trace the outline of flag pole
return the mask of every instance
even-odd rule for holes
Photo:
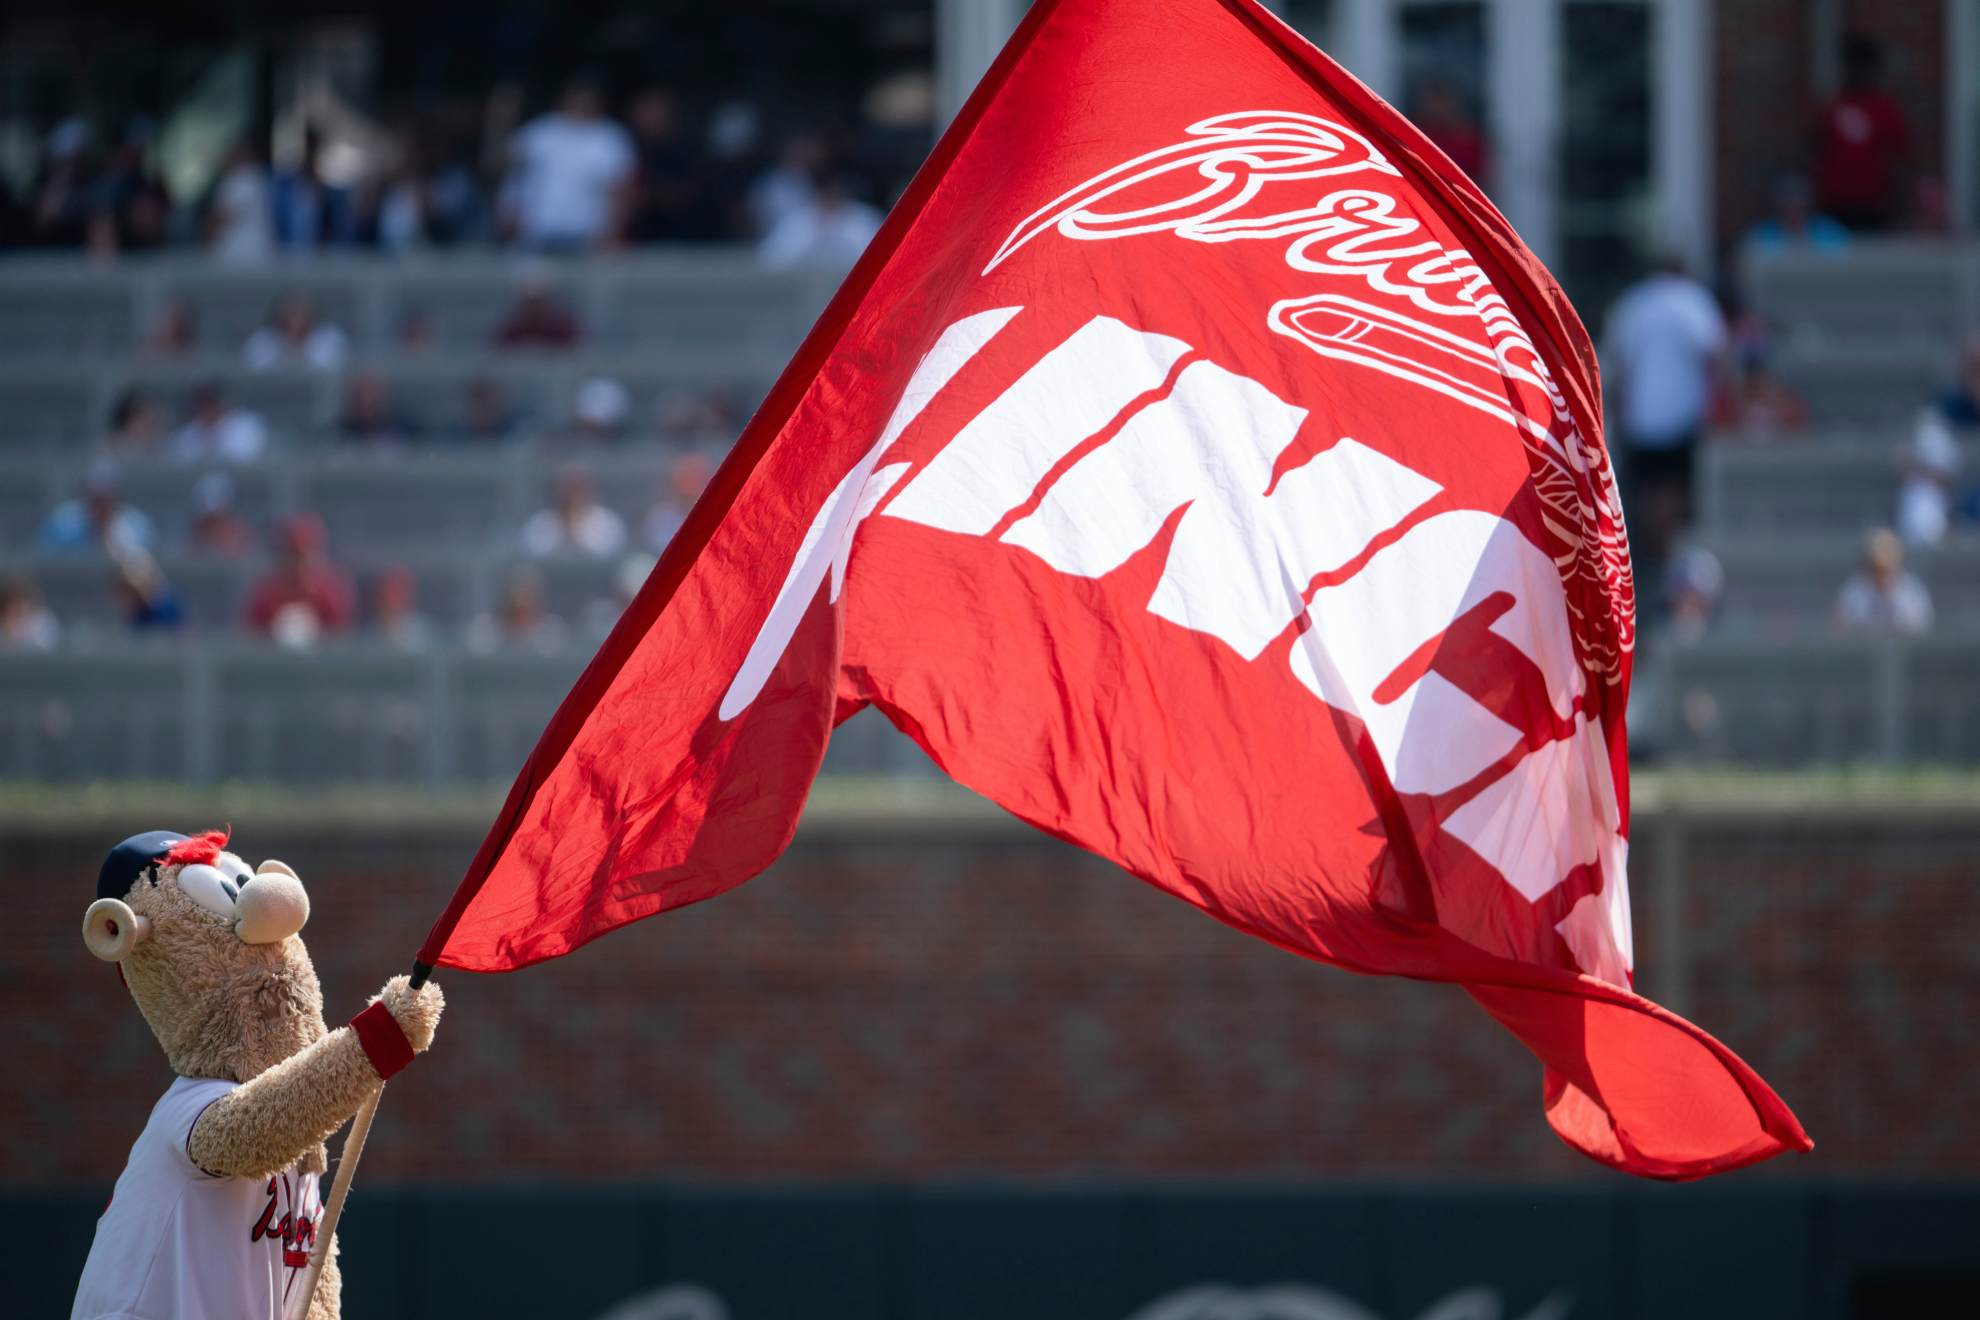
[[[325,1207],[318,1228],[318,1234],[298,1290],[285,1310],[285,1320],[306,1320],[347,1194],[385,1085],[381,1080],[380,1086],[369,1094],[358,1111],[340,1156],[330,1198]]]
[[[340,1156],[330,1198],[324,1208],[318,1235],[293,1306],[285,1308],[284,1320],[306,1320],[347,1194],[385,1085],[382,1080],[379,1088],[368,1095],[355,1116],[352,1128]],[[416,995],[429,980],[433,966],[415,959],[409,981],[409,989]]]

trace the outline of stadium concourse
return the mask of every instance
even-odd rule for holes
[[[59,633],[0,654],[0,778],[330,781],[506,780],[624,599],[622,561],[579,555],[538,557],[527,570],[543,614],[561,624],[520,639],[491,626],[526,556],[518,532],[572,462],[589,470],[603,504],[636,530],[679,453],[721,454],[831,293],[831,273],[765,271],[742,249],[659,250],[561,267],[472,254],[407,261],[346,256],[235,272],[186,258],[98,267],[67,259],[19,258],[0,269],[0,559],[10,582],[32,584]],[[1745,297],[1765,324],[1773,374],[1805,404],[1808,433],[1765,445],[1722,436],[1703,451],[1694,543],[1723,564],[1724,588],[1708,627],[1681,638],[1651,622],[1660,584],[1640,583],[1647,623],[1631,724],[1638,749],[1667,763],[1795,764],[1980,758],[1980,539],[1960,528],[1909,563],[1937,607],[1930,636],[1836,634],[1830,605],[1860,556],[1865,530],[1893,521],[1902,448],[1917,410],[1953,380],[1959,335],[1980,323],[1980,249],[1948,243],[1861,243],[1847,254],[1780,257],[1747,271]],[[385,575],[410,572],[427,630],[412,649],[363,627],[309,647],[278,647],[243,630],[247,598],[281,516],[306,510],[325,522],[331,559],[355,575],[367,618]],[[123,625],[107,555],[41,546],[36,530],[119,454],[121,496],[154,527],[157,566],[182,600],[183,626],[137,634]],[[176,431],[197,388],[217,382],[233,406],[258,415],[268,440],[252,460],[228,464],[175,452]],[[280,299],[302,292],[345,344],[323,362],[250,369],[241,350]],[[227,558],[188,547],[198,482],[225,467],[233,506],[265,553]],[[548,287],[583,337],[570,349],[494,347],[526,291]],[[867,716],[835,749],[832,767],[870,773],[926,767],[915,751]],[[148,400],[163,438],[132,457],[115,432],[130,398]],[[358,381],[383,389],[385,443],[349,418]],[[609,380],[607,425],[587,428],[579,394]]]

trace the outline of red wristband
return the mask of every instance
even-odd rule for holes
[[[357,1035],[362,1047],[381,1079],[388,1080],[413,1060],[414,1051],[403,1030],[384,1002],[372,1003],[349,1023]]]

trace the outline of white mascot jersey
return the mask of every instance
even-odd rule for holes
[[[204,1109],[237,1088],[235,1082],[178,1078],[157,1103],[99,1222],[72,1313],[75,1320],[281,1320],[287,1292],[299,1279],[315,1238],[321,1205],[317,1177],[292,1167],[266,1180],[207,1173],[196,1165],[188,1151],[192,1130]]]

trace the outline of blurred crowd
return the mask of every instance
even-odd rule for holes
[[[1714,291],[1690,276],[1681,260],[1667,256],[1608,309],[1602,353],[1611,445],[1625,499],[1639,581],[1659,586],[1642,599],[1646,618],[1683,636],[1699,636],[1712,625],[1724,584],[1723,570],[1710,550],[1689,542],[1699,442],[1771,444],[1804,438],[1809,426],[1809,408],[1772,367],[1775,349],[1767,322],[1740,304],[1736,278]],[[1942,180],[1912,173],[1911,129],[1898,102],[1882,87],[1883,50],[1868,36],[1850,34],[1842,42],[1842,88],[1820,108],[1811,129],[1807,172],[1782,176],[1772,192],[1772,212],[1745,232],[1728,275],[1782,255],[1845,253],[1857,236],[1882,233],[1945,234],[1952,232],[1949,198]],[[1961,488],[1961,436],[1972,439],[1980,421],[1980,334],[1962,345],[1958,380],[1944,395],[1921,405],[1910,439],[1894,455],[1901,483],[1889,525],[1867,534],[1861,567],[1839,587],[1830,618],[1839,631],[1922,634],[1932,627],[1933,611],[1925,586],[1903,566],[1907,551],[1930,551],[1962,526],[1980,525],[1980,487]]]
[[[155,119],[135,117],[107,142],[82,115],[62,119],[44,136],[33,184],[18,196],[0,187],[0,247],[69,248],[109,260],[121,252],[202,247],[219,263],[241,267],[328,249],[371,249],[392,253],[464,245],[495,245],[544,254],[595,252],[657,242],[753,242],[768,266],[847,265],[858,256],[917,160],[894,133],[885,150],[831,125],[768,142],[760,112],[746,99],[721,103],[694,125],[669,87],[642,85],[615,104],[602,76],[582,71],[566,83],[548,110],[525,119],[521,84],[495,86],[473,128],[439,116],[374,123],[320,87],[303,97],[277,136],[278,160],[256,135],[242,135],[191,195],[174,195]],[[881,86],[880,118],[898,124],[925,124],[932,113],[932,84],[922,75]]]
[[[443,628],[419,610],[421,581],[412,566],[394,563],[370,575],[369,591],[361,593],[355,576],[332,556],[326,526],[316,512],[294,512],[257,525],[236,509],[236,479],[225,469],[208,470],[192,484],[186,529],[178,544],[164,546],[153,520],[126,500],[117,463],[106,458],[92,465],[82,489],[50,510],[34,536],[40,560],[92,557],[106,564],[104,587],[123,626],[135,634],[175,634],[189,626],[184,600],[159,561],[168,554],[181,563],[236,561],[258,567],[235,625],[240,634],[303,650],[330,639],[365,637],[393,648],[418,652],[448,641]],[[605,636],[677,533],[715,469],[711,457],[689,449],[672,454],[643,514],[630,522],[600,502],[595,474],[581,462],[566,463],[556,472],[543,507],[526,518],[500,557],[512,562],[495,611],[468,619],[454,640],[479,653],[512,646],[552,652],[574,638],[593,646]],[[0,580],[0,649],[49,651],[61,644],[65,629],[29,573],[15,572]],[[597,564],[612,587],[565,619],[547,612],[543,568],[560,562]]]
[[[1602,354],[1611,451],[1616,456],[1638,582],[1662,586],[1640,600],[1646,623],[1670,625],[1679,636],[1697,637],[1712,625],[1724,583],[1723,571],[1709,549],[1690,543],[1699,445],[1708,434],[1720,443],[1772,444],[1801,438],[1807,427],[1806,407],[1767,367],[1767,327],[1749,312],[1728,318],[1712,293],[1671,261],[1624,293],[1609,315]],[[1893,454],[1899,482],[1888,525],[1867,534],[1861,569],[1841,585],[1832,614],[1833,626],[1845,632],[1886,631],[1915,635],[1931,630],[1934,615],[1925,586],[1903,567],[1907,551],[1932,551],[1952,536],[1980,531],[1980,484],[1964,484],[1962,442],[1980,438],[1980,332],[1961,344],[1958,378],[1948,390],[1918,408],[1910,437]]]
[[[415,443],[597,447],[636,437],[679,443],[731,439],[742,423],[742,403],[724,388],[686,389],[658,396],[647,416],[635,416],[632,395],[620,380],[598,374],[578,383],[567,416],[550,420],[527,417],[510,400],[497,371],[488,368],[466,378],[454,403],[439,415],[418,416],[402,407],[389,376],[374,366],[351,366],[347,332],[324,318],[312,296],[293,290],[277,300],[266,323],[248,336],[238,352],[241,366],[249,373],[275,369],[344,374],[343,401],[329,438],[348,446],[387,451]],[[194,382],[179,400],[167,400],[150,386],[133,386],[117,397],[109,416],[103,445],[109,456],[128,461],[242,464],[256,462],[269,450],[269,427],[260,415],[235,403],[218,376]],[[488,346],[499,351],[550,353],[581,347],[587,335],[582,319],[559,294],[552,271],[525,264],[517,275],[515,296],[489,333]],[[147,362],[195,360],[194,312],[183,302],[169,301],[139,352]],[[415,360],[433,345],[433,324],[416,310],[401,318],[393,345],[399,361]]]

